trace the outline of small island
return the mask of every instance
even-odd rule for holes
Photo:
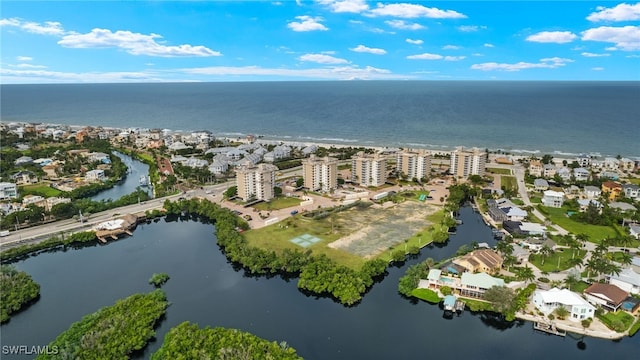
[[[5,265],[0,266],[0,322],[4,323],[10,320],[10,315],[18,311],[38,298],[40,293],[40,287],[27,273],[17,270],[11,266]]]
[[[157,288],[160,287],[166,283],[170,278],[169,274],[163,273],[154,273],[150,279],[149,278],[149,283],[153,285]]]

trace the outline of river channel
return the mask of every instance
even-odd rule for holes
[[[134,159],[130,156],[116,151],[112,153],[118,157],[128,166],[129,170],[127,177],[113,187],[103,191],[91,197],[91,200],[98,201],[105,200],[116,200],[123,196],[134,192],[140,185],[140,179],[143,175],[148,177],[149,171],[149,166],[142,162]],[[151,195],[150,187],[142,187]]]
[[[163,287],[171,304],[164,319],[157,329],[157,337],[138,357],[147,358],[158,349],[164,336],[170,328],[184,321],[196,322],[201,326],[220,326],[241,329],[273,341],[285,341],[307,359],[433,359],[451,357],[458,359],[599,359],[607,358],[634,359],[640,350],[640,337],[627,338],[617,341],[587,338],[580,344],[579,339],[568,336],[564,338],[537,333],[527,321],[506,324],[487,314],[474,314],[468,311],[452,319],[443,318],[443,311],[436,305],[404,298],[397,293],[398,280],[409,266],[430,257],[437,260],[452,256],[460,246],[474,241],[495,244],[490,230],[470,208],[462,208],[460,218],[463,222],[446,246],[424,248],[419,257],[409,260],[401,266],[392,266],[383,280],[373,286],[357,306],[345,307],[328,298],[305,295],[296,288],[296,279],[287,280],[280,277],[250,277],[229,263],[216,245],[212,225],[188,220],[165,221],[139,226],[131,237],[107,244],[40,254],[16,263],[16,267],[29,273],[41,286],[41,299],[24,311],[13,316],[9,323],[0,328],[2,345],[45,345],[83,316],[134,293],[152,291],[147,279],[155,272],[166,272],[172,277]]]

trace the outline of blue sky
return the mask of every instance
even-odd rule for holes
[[[640,80],[640,2],[576,1],[442,1],[284,0],[278,1],[155,1],[151,2],[87,1],[64,2],[2,1],[0,12],[0,83],[83,83],[106,82],[212,81],[339,80],[365,79],[386,80]]]

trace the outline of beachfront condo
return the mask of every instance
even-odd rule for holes
[[[485,173],[486,153],[476,148],[470,150],[466,150],[462,147],[459,147],[451,153],[451,162],[450,173],[456,177],[464,179],[471,175],[484,175]]]
[[[358,152],[352,159],[352,171],[351,176],[353,182],[362,186],[380,186],[384,184],[386,180],[386,159],[378,154],[366,154],[363,152]]]
[[[274,197],[275,175],[278,169],[275,165],[267,164],[259,164],[256,166],[245,166],[236,170],[237,195],[244,201],[255,200],[263,200],[268,201]]]
[[[397,172],[409,180],[416,179],[420,180],[428,178],[431,170],[431,154],[425,150],[422,149],[415,151],[410,150],[402,152],[397,155]]]
[[[312,191],[319,191],[328,192],[337,188],[337,181],[338,161],[336,158],[328,157],[319,158],[312,154],[309,158],[302,160],[304,187]]]

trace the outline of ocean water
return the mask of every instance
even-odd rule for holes
[[[144,84],[1,85],[1,118],[2,122],[19,121],[114,127],[166,128],[176,130],[209,130],[220,136],[262,135],[266,138],[296,141],[311,141],[346,144],[447,149],[460,146],[500,149],[517,154],[546,153],[565,155],[583,153],[640,158],[640,82],[533,82],[383,81],[330,82],[158,83]]]

